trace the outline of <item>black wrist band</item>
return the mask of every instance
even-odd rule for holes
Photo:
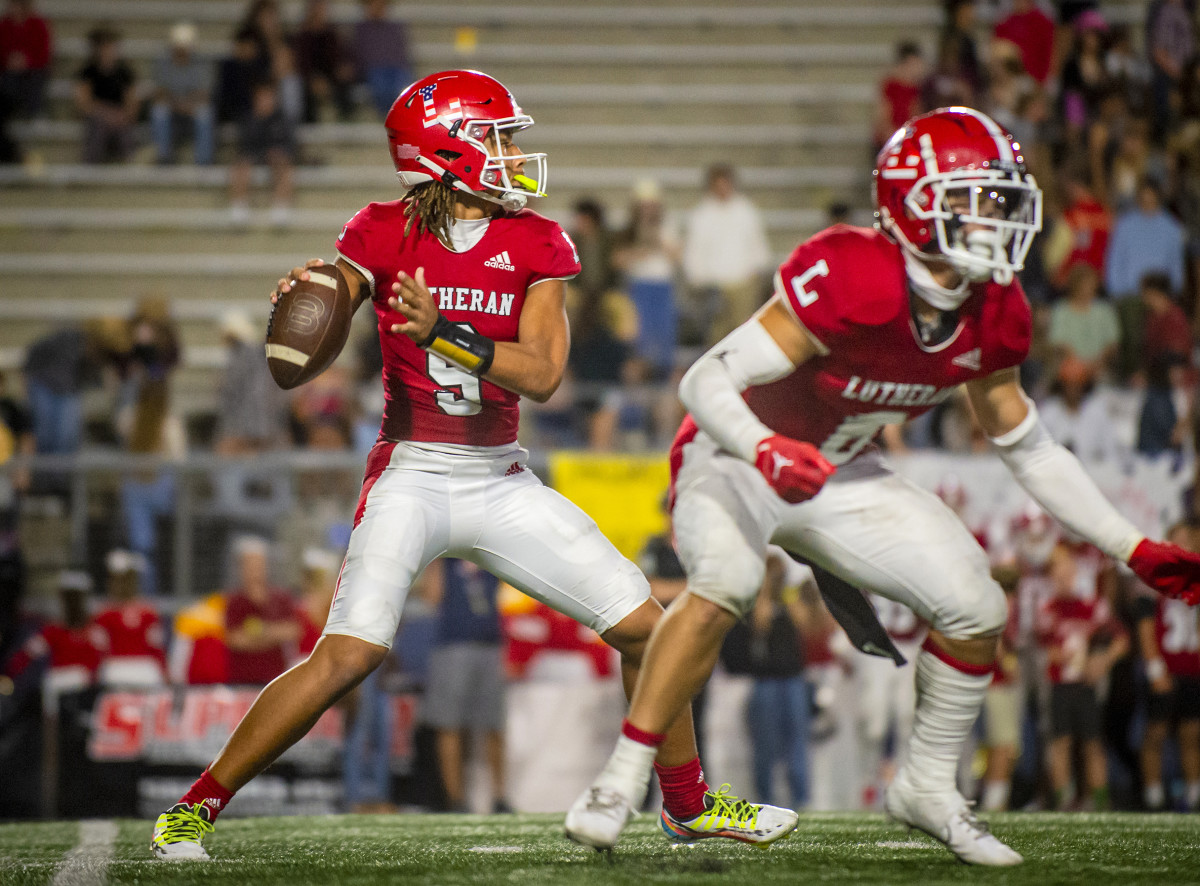
[[[419,346],[437,355],[477,377],[485,374],[493,363],[495,349],[495,342],[489,338],[462,326],[452,323],[439,314],[428,337]]]

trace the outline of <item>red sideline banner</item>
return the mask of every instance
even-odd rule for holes
[[[107,691],[100,694],[93,708],[87,745],[88,759],[100,763],[139,761],[147,765],[187,765],[203,767],[214,758],[259,693],[260,689],[222,686],[199,686],[180,689]],[[303,771],[338,770],[346,725],[342,711],[334,707],[321,717],[313,729],[279,759]],[[410,694],[388,695],[393,717],[391,760],[392,772],[402,774],[411,770],[415,753],[413,740],[417,713],[417,696]]]

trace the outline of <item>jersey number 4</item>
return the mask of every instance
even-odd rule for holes
[[[440,388],[434,394],[439,409],[446,414],[456,416],[470,416],[479,413],[482,407],[482,397],[480,380],[466,371],[427,351],[427,375]],[[469,322],[457,324],[473,332],[475,331]]]

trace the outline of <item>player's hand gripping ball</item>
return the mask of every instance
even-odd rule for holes
[[[292,389],[314,378],[330,366],[343,349],[349,334],[353,312],[348,288],[335,265],[322,265],[307,268],[309,279],[292,281],[289,290],[278,295],[273,306],[266,334],[266,357],[273,379],[282,389]]]

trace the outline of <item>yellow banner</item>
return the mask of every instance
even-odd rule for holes
[[[649,537],[666,531],[667,521],[663,505],[669,482],[669,467],[666,455],[640,456],[561,451],[549,457],[550,485],[577,505],[594,519],[601,530],[626,557],[636,560]]]

